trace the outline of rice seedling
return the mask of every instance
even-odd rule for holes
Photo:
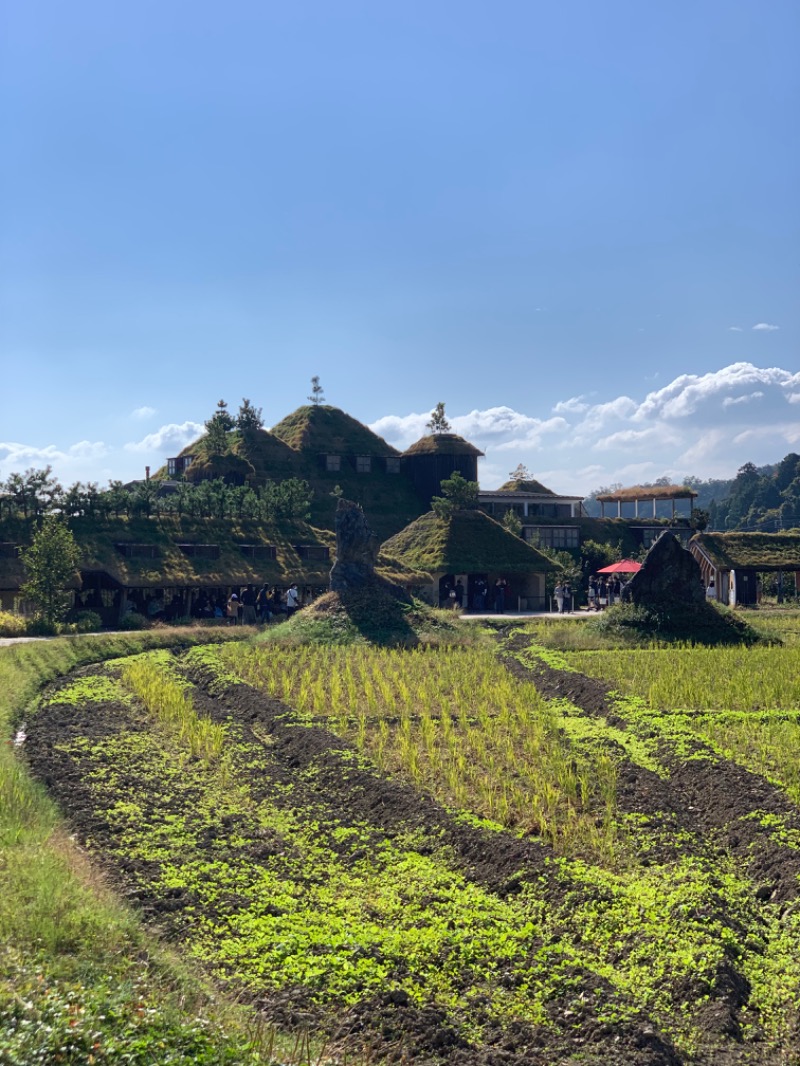
[[[596,737],[591,745],[572,740],[561,724],[566,708],[554,709],[533,687],[510,676],[488,648],[398,651],[371,647],[316,647],[312,657],[304,649],[271,647],[267,651],[260,647],[242,648],[232,657],[221,652],[226,667],[268,694],[285,698],[308,723],[322,724],[344,736],[385,771],[402,772],[445,804],[468,808],[507,827],[544,836],[560,852],[608,850],[612,839],[616,780],[614,760]]]
[[[193,755],[209,763],[218,759],[222,752],[225,740],[225,728],[195,713],[191,697],[184,684],[167,676],[159,664],[145,654],[126,661],[121,668],[122,682],[136,694],[148,710],[164,725],[178,736],[179,740],[187,746]]]

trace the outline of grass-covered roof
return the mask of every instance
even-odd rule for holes
[[[380,456],[396,456],[400,453],[367,427],[340,409],[326,405],[308,405],[299,408],[272,428],[271,434],[296,451],[310,451],[316,454],[340,454]]]
[[[335,535],[328,530],[316,529],[304,523],[269,527],[259,522],[231,520],[204,520],[166,516],[157,518],[73,519],[69,522],[80,551],[79,571],[107,573],[117,583],[130,588],[170,588],[243,585],[253,583],[286,584],[295,580],[301,583],[327,585],[335,554]],[[376,569],[381,576],[400,584],[424,584],[429,576],[381,551]],[[16,590],[26,578],[21,558],[1,553],[0,558],[0,589]],[[14,528],[0,539],[23,547],[31,541],[33,523],[14,522]],[[180,544],[219,546],[219,558],[186,555]],[[303,559],[297,546],[325,547],[329,549],[330,559]],[[155,558],[124,555],[117,545],[155,549]],[[250,554],[251,547],[274,548],[276,559]]]
[[[731,569],[753,569],[763,571],[790,570],[800,570],[800,533],[733,533],[698,533],[692,539],[691,544],[700,549],[714,567],[724,570]]]
[[[308,405],[297,409],[270,430],[246,434],[236,431],[229,434],[232,452],[243,459],[254,473],[247,478],[257,485],[292,478],[307,480],[314,492],[311,507],[311,522],[315,527],[332,528],[336,502],[331,493],[337,485],[346,497],[362,504],[375,531],[384,540],[419,515],[423,505],[409,480],[402,475],[387,472],[383,458],[399,456],[399,452],[357,420],[337,408],[326,405]],[[205,476],[224,476],[227,457],[209,462],[205,455],[204,436],[183,450],[180,455],[192,454],[197,457],[187,476],[192,480]],[[371,472],[365,474],[356,469],[355,456],[369,456],[373,459]],[[322,458],[326,455],[340,455],[340,470],[328,471]],[[166,477],[166,467],[158,475]]]
[[[464,573],[490,571],[521,572],[544,571],[553,569],[553,564],[542,554],[481,511],[466,510],[454,512],[449,518],[440,518],[432,512],[425,513],[382,545],[382,551],[408,566],[431,573]]]
[[[525,479],[523,480],[510,480],[505,483],[496,491],[507,492],[520,492],[555,496],[554,492],[535,479]]]
[[[403,454],[409,456],[441,453],[451,455],[462,455],[483,456],[483,452],[459,435],[451,433],[432,433],[421,438],[409,447]]]
[[[301,558],[296,549],[297,545],[317,545],[332,548],[331,534],[301,523],[290,527],[269,527],[261,523],[231,520],[201,520],[166,516],[160,518],[74,519],[69,522],[80,551],[79,570],[103,572],[125,587],[158,588],[242,585],[252,582],[284,583],[288,580],[327,584],[332,561]],[[0,588],[18,588],[24,571],[20,560],[0,558]],[[179,544],[219,546],[219,557],[189,556],[180,548]],[[157,553],[156,558],[130,557],[120,553],[117,544],[153,547]],[[241,549],[245,545],[275,548],[276,558],[252,557]],[[25,543],[30,539],[27,535],[18,542]]]
[[[699,493],[684,485],[667,485],[665,486],[636,486],[625,488],[621,488],[612,492],[597,495],[596,499],[600,502],[633,502],[637,500],[642,502],[663,500],[695,498]]]

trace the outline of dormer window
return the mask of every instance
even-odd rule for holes
[[[371,456],[355,456],[355,468],[357,473],[363,474],[367,474],[371,473]]]
[[[325,456],[326,470],[328,472],[336,473],[340,472],[341,466],[341,456],[337,454],[329,454]]]

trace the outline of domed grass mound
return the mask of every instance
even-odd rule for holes
[[[744,620],[729,609],[709,603],[691,605],[677,603],[668,607],[645,605],[624,604],[605,610],[596,618],[586,623],[587,627],[632,645],[648,645],[654,641],[668,643],[687,643],[711,646],[743,644],[750,645],[763,642],[763,638]]]
[[[366,643],[392,647],[412,647],[420,643],[460,643],[468,640],[462,623],[449,612],[435,610],[383,582],[371,587],[354,591],[326,593],[280,626],[265,631],[262,638],[291,643],[340,644]]]

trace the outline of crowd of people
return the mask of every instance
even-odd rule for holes
[[[252,584],[233,590],[227,598],[223,595],[214,596],[202,590],[194,606],[193,615],[198,618],[214,618],[232,625],[264,625],[276,618],[289,618],[314,597],[311,589],[300,590],[295,582],[285,589],[278,586],[269,587],[266,583],[259,587]]]

